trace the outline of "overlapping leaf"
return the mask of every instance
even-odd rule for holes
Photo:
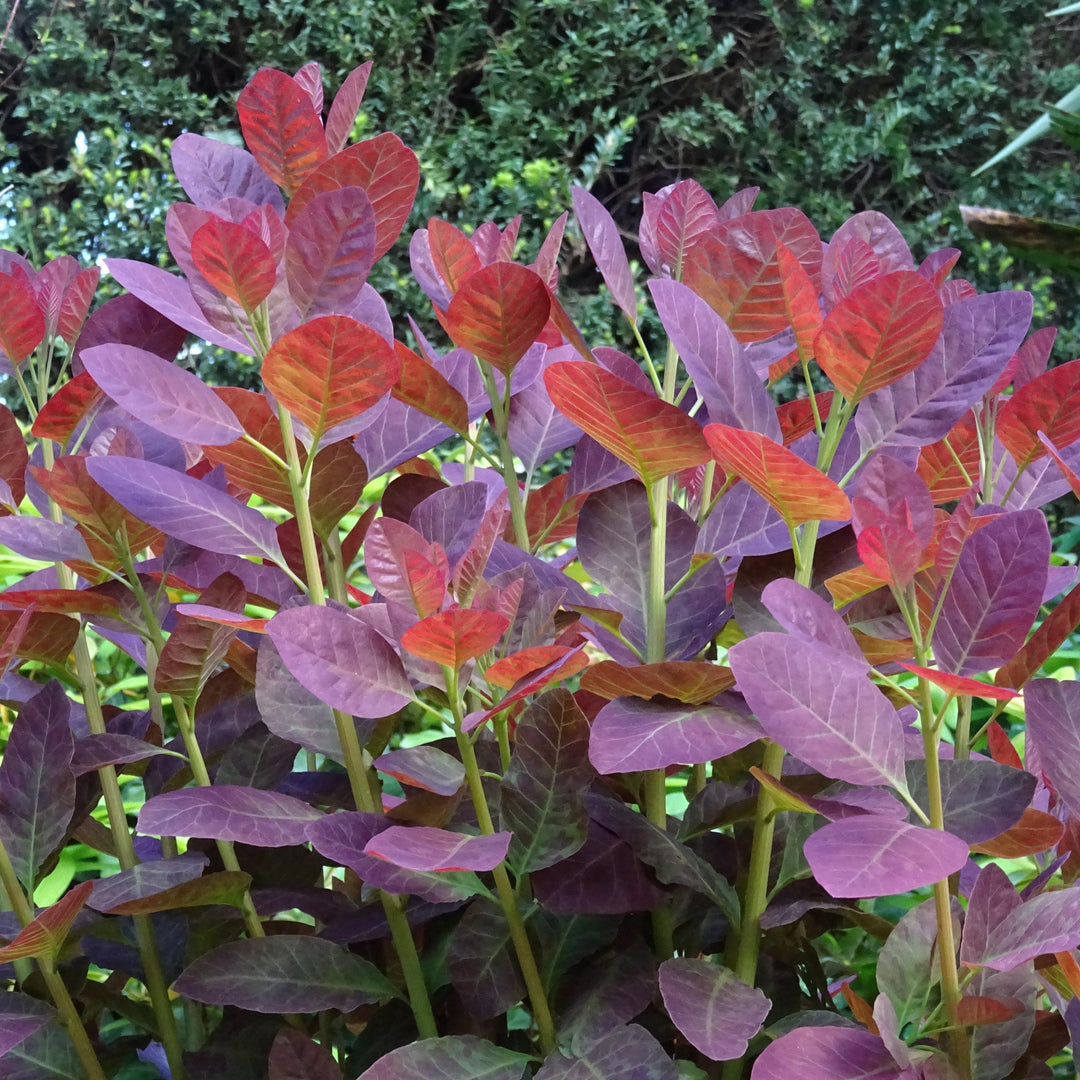
[[[260,236],[246,227],[216,217],[212,218],[197,229],[191,239],[191,258],[199,272],[216,289],[250,314],[270,295],[276,280],[276,264],[270,249]]]
[[[408,629],[401,637],[402,647],[413,654],[437,664],[457,670],[466,662],[487,653],[498,641],[509,626],[508,618],[494,612],[454,607],[429,615]]]

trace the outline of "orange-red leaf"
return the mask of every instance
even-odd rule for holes
[[[1044,852],[1056,845],[1063,835],[1065,825],[1052,815],[1029,807],[1024,812],[1019,822],[1007,831],[992,839],[972,846],[972,851],[998,858],[1016,858]]]
[[[847,520],[851,512],[849,500],[837,484],[785,447],[756,432],[711,423],[705,429],[705,436],[714,456],[727,473],[739,476],[758,492],[792,526],[812,520]]]
[[[82,371],[56,391],[38,414],[30,432],[38,438],[48,438],[64,446],[80,422],[103,399],[104,394],[87,371]]]
[[[943,306],[931,283],[913,271],[897,271],[874,279],[860,286],[846,296],[829,312],[814,340],[814,352],[819,365],[849,401],[858,401],[868,394],[889,384],[915,368],[926,358],[940,334],[943,318]]]
[[[998,686],[1021,688],[1057,650],[1080,624],[1080,585],[1077,585],[1062,599],[1016,654],[996,672],[994,680]]]
[[[44,337],[46,328],[44,318],[31,289],[26,283],[12,274],[0,273],[0,349],[15,364],[20,363],[34,350]]]
[[[980,451],[974,413],[968,412],[941,441],[922,447],[916,470],[931,492],[935,505],[960,499],[978,478],[980,469]]]
[[[814,429],[814,418],[813,407],[816,402],[819,415],[823,423],[828,417],[834,395],[832,391],[818,393],[812,398],[797,398],[777,406],[776,412],[784,445],[788,446]]]
[[[429,616],[408,629],[401,637],[401,644],[408,651],[419,657],[456,670],[469,660],[484,654],[495,645],[509,626],[509,620],[504,616],[488,611],[455,607]]]
[[[806,362],[813,356],[814,339],[822,323],[822,314],[818,299],[818,291],[809,275],[796,257],[782,243],[777,245],[777,262],[780,278],[782,301],[787,314],[787,320],[794,331],[799,361]]]
[[[694,661],[673,661],[633,666],[627,666],[611,661],[603,661],[589,669],[582,679],[581,688],[610,700],[624,695],[648,699],[660,695],[693,705],[703,704],[734,685],[735,679],[729,668],[711,663]]]
[[[964,1026],[983,1025],[1003,1022],[1022,1013],[1025,1009],[1024,1003],[1014,997],[1003,1001],[992,997],[976,995],[964,995],[957,1004],[957,1021]]]
[[[987,727],[987,735],[988,747],[993,760],[1017,769],[1023,769],[1023,764],[1020,757],[1007,734],[997,721],[990,721]]]
[[[589,492],[581,492],[568,498],[566,493],[569,477],[568,473],[562,473],[529,494],[526,510],[526,522],[530,545],[534,548],[540,545],[559,541],[574,535],[579,512]]]
[[[1048,452],[1038,433],[1042,431],[1058,450],[1064,449],[1080,438],[1080,359],[1050,369],[1025,385],[1000,407],[997,420],[997,434],[1021,470]]]
[[[419,165],[415,154],[393,133],[383,133],[348,147],[327,160],[310,174],[290,201],[285,218],[286,224],[291,225],[296,215],[317,195],[345,187],[358,186],[365,190],[371,203],[376,225],[375,256],[376,261],[393,246],[411,211],[419,180]]]
[[[271,292],[276,280],[275,261],[268,246],[257,234],[241,225],[213,217],[196,230],[191,241],[191,256],[195,266],[211,285],[250,314]]]
[[[704,463],[710,455],[701,427],[674,405],[663,401],[623,380],[597,365],[575,361],[554,363],[544,373],[545,384],[553,402],[560,411],[613,454],[634,468],[643,482],[650,485],[673,473]]]
[[[363,412],[392,388],[400,373],[400,363],[389,343],[376,331],[347,316],[326,315],[303,324],[276,341],[265,357],[262,371],[264,383],[282,405],[306,426],[316,439],[328,429]]]
[[[75,919],[84,906],[94,886],[93,881],[86,881],[72,888],[66,895],[27,924],[6,947],[0,949],[0,963],[28,957],[55,960],[59,953]]]
[[[428,243],[435,267],[452,293],[456,292],[465,277],[469,274],[481,268],[480,260],[472,243],[464,233],[448,222],[437,218],[431,218],[428,224]]]
[[[105,594],[83,589],[52,588],[48,589],[10,589],[0,593],[0,601],[10,607],[20,609],[34,607],[37,611],[68,615],[73,614],[119,616],[120,604],[116,598]]]
[[[1017,691],[981,682],[975,679],[904,662],[899,665],[925,679],[934,685],[946,691],[949,695],[968,695],[1003,701],[1010,700],[1018,695]]]
[[[395,353],[401,365],[399,378],[392,390],[393,397],[459,432],[464,432],[468,426],[468,405],[463,397],[440,372],[401,342],[395,342]]]
[[[420,552],[406,549],[402,555],[402,567],[406,585],[412,597],[414,606],[419,616],[425,618],[438,610],[445,598],[448,576],[448,568],[444,559],[433,561]]]
[[[290,195],[297,191],[303,181],[327,156],[327,146],[322,124],[315,110],[311,97],[288,75],[275,69],[261,68],[240,93],[237,106],[243,135],[249,149],[264,172]]]
[[[548,320],[551,307],[547,286],[534,271],[511,262],[495,262],[469,275],[461,284],[447,309],[444,324],[453,342],[508,375],[543,329]]]
[[[568,664],[566,669],[560,672],[560,678],[567,678],[588,666],[589,660],[583,653],[569,646],[548,645],[527,648],[500,659],[489,666],[485,673],[485,679],[488,684],[507,690],[511,689],[519,680],[537,672],[572,653],[575,653],[575,660]]]

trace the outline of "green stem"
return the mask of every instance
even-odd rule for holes
[[[554,1022],[531,944],[517,904],[517,898],[504,865],[500,864],[492,872],[500,902],[526,987],[544,1054],[549,1055],[555,1050],[555,1031]],[[496,832],[484,790],[480,769],[471,740],[462,728],[463,717],[456,670],[444,668],[448,698],[453,716],[455,735],[464,766],[471,797],[482,835],[491,835]]]
[[[491,404],[495,433],[499,446],[503,477],[508,496],[516,545],[527,552],[530,548],[524,502],[519,486],[513,455],[508,436],[508,416],[510,389],[510,380],[507,376],[505,398],[500,396],[492,373],[481,364],[481,373]]]
[[[77,1010],[63,981],[51,959],[38,957],[37,962],[50,995],[71,1038],[80,1062],[88,1080],[106,1080],[106,1076]],[[3,842],[0,837],[0,882],[21,925],[25,926],[33,920],[33,912],[20,884]]]

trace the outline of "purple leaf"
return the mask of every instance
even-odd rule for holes
[[[450,565],[454,566],[466,551],[480,526],[487,506],[487,488],[477,480],[442,488],[424,499],[412,511],[408,524],[428,542],[441,545]]]
[[[723,319],[687,286],[671,279],[653,279],[648,285],[662,323],[705,404],[711,421],[758,432],[779,443],[781,435],[774,404],[763,383],[743,354],[742,348]]]
[[[634,476],[633,469],[589,436],[584,434],[575,445],[574,454],[568,474],[567,495],[572,496],[585,492],[594,491],[627,481]]]
[[[71,1039],[63,1025],[50,1023],[41,1027],[11,1049],[3,1059],[3,1080],[41,1080],[46,1077],[50,1080],[79,1080],[86,1075],[77,1055]]]
[[[1030,322],[1033,302],[1030,294],[1016,289],[966,298],[945,308],[942,334],[928,356],[918,367],[887,386],[868,395],[856,414],[855,424],[864,454],[880,445],[926,445],[945,437],[954,424],[989,390],[1021,344]]]
[[[751,1080],[793,1080],[793,1065],[797,1072],[798,1080],[901,1080],[901,1070],[880,1038],[864,1030],[843,1027],[828,1026],[824,1027],[801,1027],[787,1033],[766,1047],[755,1063],[751,1075]]]
[[[306,203],[291,221],[285,246],[285,267],[290,295],[302,317],[309,318],[325,314],[341,312],[359,295],[374,261],[375,251],[375,219],[369,198],[363,187],[347,186],[319,194]]]
[[[210,210],[223,199],[233,196],[241,197],[257,205],[268,204],[280,215],[285,211],[280,191],[246,150],[221,141],[190,133],[184,133],[174,140],[171,151],[172,163],[178,181],[194,204]]]
[[[400,401],[387,397],[383,405],[375,407],[362,417],[369,421],[356,435],[353,442],[355,450],[366,462],[370,479],[377,478],[400,464],[429,450],[454,435],[450,428]]]
[[[101,912],[107,912],[118,906],[149,897],[200,877],[209,860],[204,855],[186,854],[181,856],[141,863],[110,877],[95,882],[94,889],[87,903],[89,907]]]
[[[863,673],[868,672],[869,666],[850,629],[829,601],[810,589],[789,578],[778,578],[768,583],[761,594],[762,603],[787,633],[807,643],[823,646],[851,662],[853,669]]]
[[[246,356],[254,355],[254,347],[241,336],[235,337],[220,330],[208,320],[196,302],[188,283],[160,268],[126,259],[109,259],[106,264],[110,274],[129,292],[175,324],[207,341]]]
[[[964,922],[963,935],[959,957],[963,963],[973,966],[979,964],[979,957],[987,953],[990,936],[1005,919],[1021,906],[1022,901],[1009,877],[1002,868],[991,861],[980,869],[971,892]]]
[[[282,611],[268,623],[267,630],[287,667],[303,687],[330,706],[350,714],[368,717],[390,716],[412,700],[413,694],[400,659],[387,640],[369,626],[345,612],[324,607],[310,606]]]
[[[823,253],[821,278],[824,294],[830,306],[836,303],[847,291],[837,279],[837,260],[846,245],[853,240],[862,240],[878,260],[880,275],[895,270],[914,270],[914,263],[907,244],[898,228],[886,215],[876,211],[863,211],[848,219],[837,229]]]
[[[384,753],[373,762],[375,768],[405,784],[445,796],[452,796],[460,790],[465,778],[465,769],[461,762],[446,752],[429,745],[420,745],[413,747]]]
[[[1080,816],[1080,774],[1075,765],[1080,758],[1080,684],[1073,680],[1037,679],[1026,684],[1024,696],[1028,739],[1037,751],[1040,767],[1059,797],[1075,816]]]
[[[362,1073],[356,1080],[410,1080],[421,1077],[425,1080],[522,1080],[528,1060],[527,1056],[498,1046],[488,1040],[473,1036],[446,1036],[415,1041],[391,1051]]]
[[[206,1004],[226,1005],[263,1013],[317,1012],[329,1008],[345,1012],[395,993],[394,988],[374,965],[336,944],[310,936],[283,935],[230,942],[205,953],[185,969],[172,986],[177,993]]]
[[[852,671],[850,660],[838,657],[831,651],[784,634],[765,632],[739,642],[730,649],[729,661],[748,704],[766,733],[802,761],[830,777],[862,785],[886,784],[901,789],[905,784],[902,725],[894,708],[867,676]]]
[[[557,410],[540,380],[514,394],[510,403],[508,436],[511,448],[529,475],[559,451],[574,445],[583,437],[581,429]]]
[[[138,347],[170,361],[175,357],[186,339],[186,332],[133,295],[124,294],[107,301],[95,310],[85,323],[72,351],[72,365],[75,375],[82,371],[81,352],[98,345],[120,343]]]
[[[186,789],[163,793],[148,800],[139,811],[139,830],[150,835],[197,837],[229,840],[259,847],[275,847],[305,843],[307,825],[323,816],[321,812],[298,799],[272,792],[237,786],[225,785],[218,787]]]
[[[144,423],[163,433],[185,441],[207,445],[227,445],[243,436],[243,428],[231,410],[213,391],[196,376],[148,351],[122,344],[108,344],[84,350],[81,354],[84,366],[101,389],[122,407]]]
[[[267,1063],[267,1080],[341,1080],[341,1071],[329,1050],[315,1042],[302,1032],[285,1026],[276,1036]]]
[[[805,843],[804,854],[816,879],[832,896],[853,898],[893,895],[931,884],[959,871],[968,858],[968,844],[949,833],[915,826],[877,815],[861,815],[833,822],[816,831]]]
[[[659,986],[666,1010],[680,1032],[700,1051],[714,1061],[725,1061],[740,1057],[746,1052],[749,1040],[758,1032],[772,1005],[761,991],[741,981],[729,970],[705,960],[679,958],[665,961],[659,968]]]
[[[46,562],[80,559],[91,561],[92,557],[81,534],[71,525],[54,522],[46,518],[38,518],[27,515],[0,518],[0,543],[25,558]]]
[[[511,836],[510,832],[501,832],[490,835],[474,836],[426,826],[392,826],[375,835],[364,847],[364,853],[375,856],[405,869],[426,872],[459,871],[491,871],[505,859]]]
[[[1029,965],[1014,970],[1001,972],[986,968],[977,970],[964,988],[965,995],[990,997],[1002,1002],[1017,1003],[1023,1008],[1018,1014],[1006,1020],[974,1027],[971,1033],[971,1075],[982,1080],[1003,1080],[1013,1074],[1014,1066],[1028,1048],[1036,1023],[1036,999],[1042,988]],[[1065,1020],[1069,1023],[1069,1012],[1078,1000],[1074,997],[1065,1011]],[[1033,1078],[1030,1070],[1026,1077]]]
[[[568,691],[560,688],[541,695],[517,720],[513,754],[500,786],[500,822],[514,833],[510,848],[510,861],[518,874],[553,865],[582,848],[587,834],[587,820],[582,797],[596,774],[588,762],[589,722]]]
[[[447,955],[447,967],[453,984],[469,1013],[479,1019],[489,1019],[500,1015],[523,998],[525,989],[514,962],[509,929],[501,907],[489,900],[477,897],[470,905],[454,929]]]
[[[71,706],[60,682],[52,681],[21,706],[8,738],[0,766],[0,826],[8,856],[21,882],[32,893],[38,871],[51,853],[63,842],[75,808],[75,781],[70,769],[74,743],[69,723]]]
[[[283,561],[273,521],[209,484],[161,465],[132,458],[90,456],[85,463],[91,477],[131,513],[176,539],[225,555],[264,555],[276,561]]]
[[[1032,509],[1003,514],[981,528],[966,540],[941,605],[940,617],[933,638],[934,652],[942,669],[960,675],[972,675],[991,670],[1011,658],[1024,642],[1040,607],[1046,583],[1051,547],[1049,530],[1041,510]]]
[[[0,995],[0,1058],[4,1057],[10,1050],[28,1038],[50,1021],[55,1014],[55,1010],[46,1003],[16,991],[11,991]]]
[[[550,1055],[535,1076],[535,1080],[594,1080],[599,1077],[609,1080],[679,1080],[680,1072],[656,1039],[641,1026],[633,1024],[611,1031],[570,1057],[557,1050]]]
[[[107,732],[100,734],[92,734],[78,740],[75,744],[71,765],[72,772],[77,777],[105,766],[131,763],[169,752],[134,736]]]
[[[632,322],[637,322],[637,302],[633,279],[629,264],[617,226],[609,213],[597,199],[584,189],[574,185],[571,191],[577,220],[595,261],[614,300]]]
[[[988,930],[984,947],[970,962],[1001,971],[1012,969],[1044,953],[1069,951],[1080,945],[1080,889],[1069,888],[1059,891],[1042,893],[1025,901],[1002,918],[1001,922]]]
[[[600,775],[660,768],[676,764],[688,765],[701,763],[725,756],[762,737],[762,732],[755,722],[731,709],[709,705],[693,706],[623,697],[614,699],[602,708],[593,722],[589,745],[589,759]]]
[[[341,85],[332,102],[325,125],[328,151],[331,156],[342,149],[351,135],[366,88],[372,64],[368,61],[352,70]]]
[[[860,471],[856,482],[849,493],[852,500],[854,528],[857,536],[865,529],[875,526],[890,526],[901,532],[910,533],[921,550],[928,545],[933,534],[935,522],[933,498],[926,484],[919,475],[896,458],[884,453],[875,454]]]

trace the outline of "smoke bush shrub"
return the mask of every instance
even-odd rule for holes
[[[410,266],[451,346],[394,325],[367,276],[403,230],[420,178],[415,154],[389,132],[347,145],[371,65],[354,70],[328,104],[317,64],[291,75],[262,68],[237,103],[246,149],[187,133],[173,144],[174,170],[191,201],[169,209],[168,245],[183,276],[123,258],[107,265],[126,293],[90,311],[98,274],[63,256],[38,270],[10,251],[0,261],[0,347],[32,419],[30,450],[12,413],[0,412],[0,542],[43,566],[1,594],[3,701],[17,713],[0,767],[0,878],[11,909],[1,922],[0,1056],[5,1077],[136,1075],[136,1068],[179,1078],[573,1079],[1042,1077],[1060,1057],[1078,1020],[1080,693],[1075,682],[1036,677],[1080,619],[1075,570],[1054,565],[1042,504],[1080,486],[1080,360],[1046,370],[1053,330],[1031,330],[1029,293],[981,293],[951,273],[958,253],[935,250],[917,265],[896,226],[875,211],[853,216],[825,243],[799,209],[754,211],[755,188],[718,205],[691,179],[643,196],[641,287],[607,211],[583,189],[574,192],[575,216],[613,300],[635,331],[649,304],[669,339],[663,357],[590,347],[557,298],[563,215],[537,250],[519,251],[517,221],[465,231],[434,218],[409,241]],[[207,385],[173,362],[188,333],[256,360],[263,392]],[[80,881],[42,911],[31,906],[36,884],[75,843],[117,859],[119,872]],[[147,708],[121,708],[93,665],[106,640],[147,672]],[[789,372],[833,387],[776,407],[767,385]],[[1008,735],[1025,719],[1023,758]]]

